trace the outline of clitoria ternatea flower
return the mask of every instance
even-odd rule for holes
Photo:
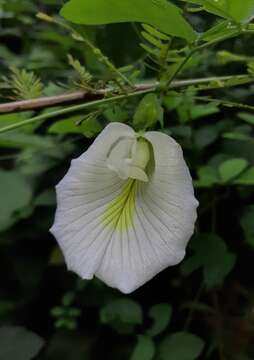
[[[86,152],[72,162],[69,171],[57,186],[57,209],[54,223],[51,229],[63,252],[68,268],[86,279],[92,279],[94,275],[110,286],[117,288],[124,293],[130,293],[142,285],[168,266],[177,264],[183,259],[187,243],[193,233],[198,203],[194,196],[192,180],[183,156],[181,147],[169,136],[159,132],[150,131],[139,135],[129,126],[119,123],[111,123],[105,128]]]

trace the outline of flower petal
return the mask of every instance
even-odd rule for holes
[[[195,199],[192,181],[188,168],[183,157],[183,153],[179,144],[172,138],[162,133],[154,132],[149,132],[144,136],[152,144],[154,155],[154,161],[155,167],[150,179],[147,187],[142,187],[140,195],[144,202],[147,209],[147,215],[157,218],[164,230],[163,232],[167,239],[167,244],[174,252],[171,254],[172,262],[167,265],[172,265],[181,261],[185,254],[185,248],[194,230],[194,226],[197,215],[196,209],[199,202]]]
[[[131,128],[124,124],[112,123],[105,128],[86,152],[77,159],[73,160],[69,171],[56,188],[57,194],[57,209],[54,224],[50,230],[56,238],[64,254],[68,268],[76,272],[83,278],[91,279],[99,265],[112,235],[113,230],[109,227],[105,227],[102,220],[109,203],[111,202],[121,193],[126,181],[121,180],[117,174],[109,169],[106,161],[109,153],[113,145],[122,137],[133,137],[135,140],[135,133]]]
[[[143,284],[169,265],[177,264],[184,257],[186,244],[193,232],[196,215],[196,208],[198,204],[194,197],[192,182],[188,169],[184,161],[181,148],[174,140],[167,135],[155,132],[148,132],[144,136],[151,146],[153,151],[153,160],[146,172],[148,176],[148,182],[139,181],[135,179],[122,180],[115,171],[109,169],[106,161],[109,153],[119,140],[126,137],[137,138],[135,133],[129,126],[114,123],[108,126],[98,137],[90,148],[79,158],[73,161],[70,170],[57,187],[57,198],[58,204],[55,221],[51,231],[56,237],[65,255],[68,268],[76,272],[83,278],[90,279],[95,275],[109,285],[117,288],[125,293],[131,292]]]
[[[155,132],[147,132],[144,137],[152,144],[154,159],[154,168],[147,183],[137,181],[135,207],[133,225],[126,228],[124,232],[114,232],[96,275],[103,280],[110,286],[119,288],[123,293],[130,293],[152,278],[159,272],[169,266],[177,264],[183,259],[187,243],[193,233],[198,203],[194,196],[192,181],[189,171],[183,157],[181,147],[170,137],[164,134]]]
[[[136,140],[136,139],[132,137],[126,137],[124,138],[120,138],[119,140],[111,150],[108,155],[107,162],[108,167],[112,170],[116,172],[121,179],[128,179],[129,175],[129,169],[130,167],[129,162],[131,158],[131,151],[134,144],[135,146]]]

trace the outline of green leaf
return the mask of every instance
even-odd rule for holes
[[[236,179],[232,182],[235,184],[240,185],[254,185],[254,167],[252,167],[248,169],[241,175]]]
[[[127,122],[129,119],[129,113],[123,106],[116,104],[118,105],[111,106],[106,109],[103,114],[109,122]]]
[[[74,115],[76,116],[73,116],[63,120],[60,120],[54,123],[48,128],[48,132],[50,133],[61,134],[82,134],[82,129],[80,125],[77,125],[77,122],[83,120],[83,117],[79,115]]]
[[[219,167],[219,173],[221,178],[223,182],[227,182],[235,178],[241,174],[248,166],[248,162],[244,159],[231,159],[222,163]]]
[[[192,130],[191,126],[185,125],[176,125],[178,126],[173,126],[168,129],[163,130],[169,135],[172,134],[177,137],[179,137],[190,140],[192,136]]]
[[[52,138],[48,136],[41,136],[33,134],[36,127],[31,125],[21,130],[16,130],[0,134],[0,147],[6,147],[18,149],[28,148],[28,147],[41,149],[45,150],[53,146],[54,146],[54,142]],[[16,113],[10,114],[0,115],[0,128],[11,125],[15,123],[21,122],[26,118],[31,116],[31,112],[26,112],[24,113]],[[40,122],[36,126],[40,125],[42,123]]]
[[[254,125],[254,115],[250,113],[242,112],[238,113],[237,116],[242,120],[243,120],[252,125]]]
[[[172,91],[171,91],[167,93],[167,94],[163,99],[163,104],[169,112],[170,111],[177,109],[183,102],[183,96],[182,96],[176,92]]]
[[[1,183],[0,191],[1,207],[4,210],[0,212],[0,231],[6,230],[10,226],[19,218],[19,212],[27,206],[28,206],[32,198],[32,190],[30,186],[24,177],[16,171],[6,171],[0,170],[0,185]]]
[[[184,0],[186,2],[196,4],[202,6],[200,7],[204,9],[207,11],[219,16],[227,18],[229,15],[225,10],[224,6],[228,0]]]
[[[203,350],[204,346],[204,341],[195,335],[185,332],[174,333],[169,335],[163,339],[159,347],[160,360],[170,360],[168,359],[177,360],[193,360],[197,359]]]
[[[168,41],[170,40],[169,36],[166,35],[158,31],[154,28],[146,24],[142,24],[142,26],[146,32],[152,36],[153,37],[164,41]]]
[[[203,118],[217,113],[220,111],[217,105],[213,103],[196,103],[195,93],[192,89],[183,94],[179,94],[172,92],[168,93],[163,101],[166,108],[170,111],[176,109],[179,117],[180,122],[184,123]],[[212,85],[207,83],[206,87],[210,87]]]
[[[204,126],[197,130],[196,131],[194,134],[194,141],[195,145],[198,149],[202,149],[210,145],[215,142],[219,135],[219,131],[218,128],[212,125],[206,125],[208,126]]]
[[[244,23],[249,22],[254,15],[254,4],[253,0],[244,0],[244,2],[242,2],[238,0],[227,0],[227,6],[229,15],[237,22],[241,22]]]
[[[27,111],[26,112],[20,113],[9,113],[0,115],[0,129],[7,126],[11,125],[15,123],[21,122],[30,117],[33,115],[33,112]],[[31,124],[22,129],[23,130],[22,133],[29,134],[30,134],[43,122],[39,122],[36,124]],[[18,132],[16,131],[12,131],[11,134],[15,134],[15,136]],[[20,129],[19,131],[20,134]]]
[[[37,206],[43,206],[47,207],[51,206],[55,206],[56,202],[56,197],[55,192],[53,189],[50,189],[46,190],[37,196],[34,201],[34,205]]]
[[[44,173],[58,163],[74,150],[74,145],[69,141],[62,142],[56,141],[56,137],[52,145],[47,148],[43,149],[31,148],[32,147],[27,148],[18,154],[16,162],[17,167],[21,173],[30,177],[34,177],[40,174]]]
[[[207,165],[207,166],[200,167],[198,170],[198,179],[199,180],[195,181],[195,186],[198,187],[210,187],[218,183],[220,179],[219,179],[217,170],[213,167]]]
[[[168,304],[164,303],[166,304],[157,304],[151,307],[149,311],[149,316],[152,320],[153,318],[153,323],[151,327],[146,331],[146,334],[153,337],[157,335],[164,331],[167,327],[170,321],[172,313],[172,307]]]
[[[148,94],[144,96],[144,97],[140,102],[134,116],[133,122],[133,126],[138,130],[145,130],[149,128],[151,128],[158,122],[160,122],[162,128],[163,126],[163,118],[164,112],[160,102],[156,94]]]
[[[252,246],[254,247],[254,205],[247,206],[241,218],[240,222],[243,229],[246,241]]]
[[[122,299],[118,299],[111,302],[107,304],[101,309],[100,314],[100,319],[102,323],[110,325],[115,329],[120,332],[127,333],[132,332],[135,326],[143,324],[143,314],[142,309],[139,304],[132,300],[123,298]]]
[[[233,62],[240,62],[244,63],[248,62],[250,58],[246,56],[242,55],[239,55],[229,51],[225,50],[221,50],[217,52],[217,57],[219,64],[226,65]]]
[[[236,22],[241,23],[246,23],[250,21],[254,14],[254,4],[253,0],[244,0],[244,2],[237,0],[184,0],[184,1],[200,5],[207,11],[224,18],[232,19]]]
[[[220,22],[211,28],[201,35],[201,38],[206,41],[208,42],[213,41],[220,38],[228,36],[234,35],[238,29],[237,25],[234,26],[230,20],[226,20]]]
[[[95,136],[102,130],[102,126],[101,125],[98,121],[96,117],[90,116],[90,117],[86,115],[86,120],[85,118],[84,120],[85,116],[76,115],[78,116],[73,116],[69,118],[62,120],[56,122],[51,125],[48,130],[49,133],[66,134],[82,134],[88,138],[91,138]],[[79,124],[77,123],[82,122]]]
[[[142,335],[138,335],[138,340],[133,352],[130,358],[130,360],[152,360],[155,354],[155,345],[152,339],[147,336]]]
[[[44,344],[44,340],[36,334],[25,329],[25,328],[13,326],[2,326],[0,329],[0,360],[30,360],[34,358],[38,354],[42,348]]]
[[[223,138],[231,140],[241,141],[248,142],[254,142],[254,140],[252,136],[244,134],[245,133],[237,132],[226,132],[228,133],[223,133]]]
[[[189,275],[194,271],[202,267],[204,276],[204,281],[208,289],[222,284],[225,278],[230,272],[233,268],[236,260],[236,256],[230,252],[229,252],[225,243],[221,238],[213,234],[201,234],[193,239],[190,246],[193,251],[193,255],[185,260],[182,265],[182,270],[185,275]]]
[[[5,82],[9,85],[12,91],[15,98],[22,100],[30,99],[39,97],[42,95],[43,89],[43,85],[40,79],[33,72],[29,72],[25,69],[19,69],[14,66],[13,65],[10,69],[12,73],[12,74],[10,78],[11,79],[5,78]]]
[[[14,132],[0,134],[0,147],[22,149],[30,147],[31,148],[36,148],[40,150],[44,150],[44,151],[50,147],[54,146],[54,142],[52,138],[44,136],[44,137],[36,135],[31,134],[27,134],[17,131],[12,131]]]
[[[165,0],[106,0],[72,0],[66,3],[61,11],[61,15],[68,20],[78,24],[93,25],[128,22],[136,22],[145,23],[153,26],[159,30],[167,34],[180,37],[190,41],[195,40],[196,36],[194,31],[181,14],[181,10],[171,3]]]
[[[205,104],[192,106],[190,109],[190,120],[194,120],[198,119],[211,115],[215,114],[221,111],[219,109],[215,104],[210,103],[212,104]]]
[[[52,308],[50,312],[52,317],[54,317],[58,318],[66,315],[66,309],[63,307],[58,306],[53,308]]]
[[[79,80],[76,84],[82,88],[82,87],[86,88],[89,85],[93,78],[92,76],[86,69],[83,65],[81,65],[80,61],[74,58],[73,58],[71,54],[68,54],[67,56],[70,64],[76,72],[78,76]],[[75,80],[74,83],[75,85]]]
[[[71,305],[72,305],[73,301],[74,303],[75,297],[75,293],[71,291],[68,292],[64,295],[62,300],[62,304],[67,307]]]

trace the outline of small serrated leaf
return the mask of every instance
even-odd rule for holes
[[[9,68],[11,69],[12,75],[7,80],[14,95],[16,99],[25,100],[30,99],[37,98],[41,96],[43,91],[43,85],[40,79],[36,76],[34,72],[28,72],[27,70],[23,69],[18,69],[17,67],[13,66]]]
[[[145,40],[154,46],[159,49],[163,49],[164,45],[162,42],[151,35],[149,33],[142,31],[141,34]]]
[[[75,84],[81,87],[85,87],[83,88],[89,87],[90,84],[93,78],[93,77],[86,69],[83,65],[81,65],[80,61],[72,57],[73,56],[69,54],[67,55],[70,66],[71,65],[78,75],[79,78],[77,83],[76,81]]]
[[[163,33],[162,33],[153,27],[147,24],[142,24],[142,26],[146,32],[150,34],[150,35],[159,39],[163,41],[169,41],[170,39],[170,37]]]

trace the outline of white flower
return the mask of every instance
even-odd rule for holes
[[[187,243],[193,232],[198,203],[194,196],[192,180],[182,154],[181,147],[170,137],[162,133],[150,131],[139,135],[133,129],[126,125],[118,123],[112,123],[105,128],[86,152],[72,162],[69,171],[57,187],[57,209],[54,223],[51,231],[56,238],[65,256],[68,268],[86,279],[92,279],[94,275],[110,286],[117,288],[124,293],[132,292],[167,267],[178,263],[183,259]]]

